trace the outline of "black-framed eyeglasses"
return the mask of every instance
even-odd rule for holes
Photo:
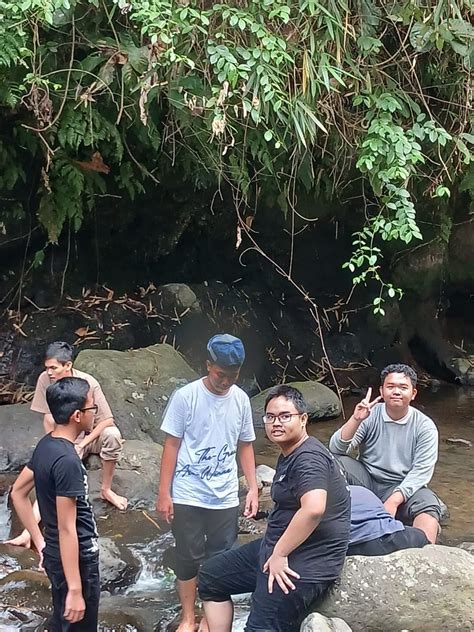
[[[299,416],[303,413],[282,413],[278,415],[268,414],[264,415],[262,419],[264,423],[269,425],[274,423],[278,419],[282,424],[290,422],[293,416]]]
[[[92,406],[81,409],[80,408],[80,412],[84,412],[83,413],[89,410],[93,410],[96,415],[98,411],[98,405],[94,405]]]

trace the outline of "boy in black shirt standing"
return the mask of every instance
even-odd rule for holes
[[[30,533],[51,583],[53,606],[53,614],[48,626],[49,632],[92,632],[97,629],[100,586],[98,563],[98,536],[91,506],[89,502],[86,471],[74,447],[74,441],[81,432],[91,432],[96,409],[89,384],[82,378],[66,377],[50,385],[46,392],[47,403],[56,424],[55,429],[40,440],[29,463],[20,474],[12,489],[12,499],[19,518]],[[44,538],[36,522],[28,495],[35,486],[44,528]]]

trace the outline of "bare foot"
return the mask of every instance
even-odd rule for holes
[[[24,547],[30,550],[31,546],[31,537],[28,531],[24,530],[20,535],[15,538],[6,541],[3,543],[15,546]]]
[[[105,489],[107,490],[102,490],[100,495],[102,499],[108,502],[120,510],[126,510],[128,505],[128,500],[124,497],[120,496],[110,489]]]

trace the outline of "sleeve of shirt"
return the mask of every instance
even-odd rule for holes
[[[98,411],[94,421],[96,424],[101,422],[107,419],[113,418],[113,414],[105,396],[99,383],[96,380],[92,387],[94,404],[98,405]]]
[[[416,443],[413,465],[411,469],[394,491],[400,491],[404,497],[406,501],[417,491],[429,483],[433,475],[435,466],[438,458],[438,432],[433,422],[427,425],[421,431]]]
[[[303,452],[296,460],[292,468],[290,476],[291,485],[297,498],[300,499],[305,494],[310,491],[317,490],[327,490],[330,473],[329,456],[326,459],[322,454],[315,452]]]
[[[250,401],[246,394],[244,397],[243,416],[240,435],[239,436],[239,440],[243,442],[252,442],[256,439],[253,423],[253,419]]]
[[[60,458],[55,462],[52,468],[52,473],[55,484],[56,496],[71,497],[85,496],[86,492],[84,479],[85,473],[79,457],[75,454],[71,454]]]
[[[339,429],[331,436],[329,444],[329,450],[336,455],[346,455],[349,451],[353,450],[362,443],[372,422],[372,414],[360,424],[352,439],[350,440],[343,440],[341,437],[341,428]]]
[[[50,382],[46,372],[43,372],[39,377],[36,386],[33,399],[30,408],[32,411],[44,414],[50,414],[50,410],[47,403],[46,398],[46,390]]]
[[[178,388],[172,395],[164,412],[161,428],[162,431],[175,437],[180,438],[184,436],[189,407],[185,399]]]

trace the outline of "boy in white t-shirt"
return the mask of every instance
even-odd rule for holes
[[[248,485],[244,515],[249,518],[256,514],[258,507],[258,492],[255,474],[255,461],[252,443],[255,439],[249,397],[235,384],[246,355],[242,341],[228,334],[218,334],[208,341],[207,376],[178,389],[171,399],[165,412],[161,428],[166,434],[161,466],[157,512],[170,524],[176,541],[176,560],[175,569],[178,593],[182,608],[181,621],[176,632],[194,632],[197,577],[200,565],[206,559],[232,547],[237,537],[239,505],[237,455]],[[204,618],[199,626],[202,632],[208,629]]]

